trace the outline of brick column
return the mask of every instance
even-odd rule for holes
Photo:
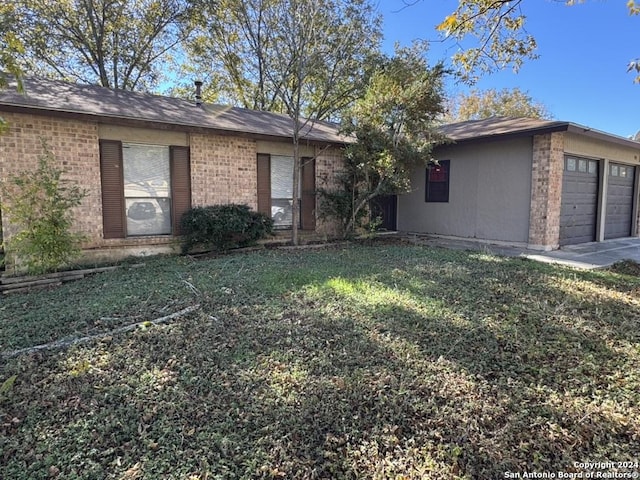
[[[537,135],[533,137],[533,151],[531,197],[529,229],[529,248],[547,250],[558,248],[559,244],[560,222],[560,215],[564,153],[564,134],[557,132],[543,135]]]
[[[334,190],[340,188],[337,178],[340,173],[344,170],[344,158],[342,150],[337,148],[321,149],[319,150],[316,157],[316,189]],[[326,238],[330,238],[338,236],[341,228],[338,221],[334,218],[324,218],[321,211],[322,205],[322,200],[319,194],[316,197],[316,233]]]

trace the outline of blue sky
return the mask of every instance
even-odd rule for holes
[[[629,17],[625,0],[592,0],[570,7],[557,0],[523,0],[523,11],[527,18],[527,30],[537,39],[539,59],[526,62],[517,74],[509,70],[483,77],[475,87],[482,89],[491,88],[519,88],[547,106],[556,119],[569,121],[626,137],[640,131],[640,84],[633,84],[633,74],[625,72],[629,61],[640,56],[640,16]],[[403,0],[379,0],[379,8],[384,20],[384,50],[391,52],[395,42],[408,46],[414,39],[439,40],[435,27],[448,14],[454,11],[457,0],[420,0],[414,5],[403,9]],[[458,48],[454,43],[433,42],[428,56],[432,62],[449,59]],[[448,88],[450,94],[466,91],[467,87],[450,82]]]

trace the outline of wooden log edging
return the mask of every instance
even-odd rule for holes
[[[119,266],[109,266],[78,270],[72,270],[47,274],[36,276],[0,276],[0,293],[4,294],[25,292],[32,289],[41,288],[58,285],[83,278],[88,275],[114,270],[120,268]]]
[[[114,335],[131,331],[144,326],[163,324],[193,312],[199,309],[201,305],[197,304],[185,308],[172,314],[149,321],[143,321],[117,328],[103,333],[64,340],[60,340],[44,344],[0,353],[0,358],[10,358],[25,354],[34,353],[40,351],[51,350],[59,348],[68,348],[77,344],[81,344],[103,339]]]

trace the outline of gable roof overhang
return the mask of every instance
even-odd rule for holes
[[[629,139],[571,122],[524,118],[502,117],[492,117],[487,119],[469,121],[445,125],[440,128],[440,132],[451,142],[441,146],[445,147],[454,144],[468,144],[481,143],[516,138],[530,137],[557,132],[568,132],[606,142],[636,149],[640,149],[640,143]]]
[[[120,90],[114,90],[92,85],[84,85],[26,76],[23,80],[25,93],[17,93],[15,81],[10,82],[7,89],[0,90],[0,111],[36,114],[127,126],[227,135],[263,140],[291,140],[293,135],[293,121],[287,115],[220,105],[208,104],[197,105],[193,102],[181,99]],[[343,145],[351,141],[340,133],[337,125],[328,122],[310,121],[305,125],[304,120],[299,139],[304,143],[325,145],[330,144]]]

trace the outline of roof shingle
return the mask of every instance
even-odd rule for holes
[[[292,138],[293,124],[291,118],[286,115],[227,106],[208,104],[198,106],[193,102],[177,98],[120,90],[114,90],[93,85],[86,85],[33,77],[25,77],[24,82],[24,94],[16,92],[15,81],[10,83],[7,89],[0,90],[0,105],[22,108],[30,108],[45,111],[84,115],[103,118],[120,119],[213,130],[234,133],[251,134],[272,137]],[[307,141],[335,143],[345,143],[347,138],[339,134],[338,125],[326,122],[308,122],[301,132],[301,138]]]
[[[485,119],[468,121],[444,125],[439,129],[444,135],[455,143],[466,143],[495,140],[511,136],[530,136],[548,133],[566,131],[634,148],[640,149],[640,143],[629,139],[574,123],[570,122],[519,117],[491,117]]]

